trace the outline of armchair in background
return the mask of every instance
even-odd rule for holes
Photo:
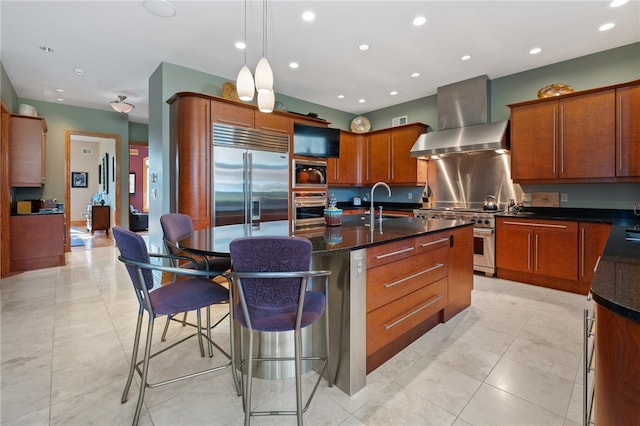
[[[131,205],[130,204],[129,221],[129,229],[135,232],[148,230],[148,213],[144,213],[140,212]]]

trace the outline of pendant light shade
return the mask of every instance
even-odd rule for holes
[[[255,89],[254,84],[254,80],[250,70],[245,63],[245,65],[241,69],[237,77],[236,85],[236,89],[240,100],[245,101],[249,101],[253,100]]]
[[[265,93],[273,91],[273,73],[269,63],[266,57],[262,57],[258,63],[256,67],[255,78],[255,82],[256,90],[260,93]]]
[[[267,113],[271,113],[274,107],[275,99],[273,90],[267,92],[258,92],[257,101],[258,99],[258,107],[260,112]]]

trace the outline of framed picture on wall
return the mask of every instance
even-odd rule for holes
[[[71,173],[71,177],[72,187],[75,188],[87,188],[88,186],[88,173],[86,172],[73,172]]]

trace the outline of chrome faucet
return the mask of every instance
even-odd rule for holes
[[[384,182],[377,182],[372,186],[371,193],[371,198],[370,203],[371,201],[370,210],[370,226],[372,230],[373,229],[374,223],[375,209],[374,211],[374,195],[375,189],[379,186],[383,186],[387,188],[389,197],[391,197],[391,190],[389,186],[389,185]],[[380,207],[380,224],[382,221],[382,207]]]

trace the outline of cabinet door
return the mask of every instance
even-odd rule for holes
[[[590,283],[594,275],[594,268],[599,257],[602,254],[611,229],[611,225],[602,223],[581,223],[579,225],[579,281],[586,283]]]
[[[560,178],[598,178],[615,177],[615,90],[610,90],[582,95],[559,100],[559,140],[558,165]]]
[[[255,110],[254,120],[256,129],[289,135],[291,142],[293,135],[293,121],[288,117],[283,116],[271,113],[263,113]]]
[[[551,101],[521,106],[512,108],[511,115],[511,174],[514,181],[533,179],[546,179],[558,177],[556,153],[557,149],[557,101]]]
[[[533,272],[532,257],[532,252],[533,232],[530,227],[524,226],[515,221],[498,219],[496,226],[496,266],[500,268],[524,272]]]
[[[561,278],[571,280],[577,280],[578,276],[578,235],[576,222],[556,223],[558,222],[535,221],[542,222],[539,226],[535,226],[533,246],[533,257],[532,261],[533,265],[534,273],[551,277]]]
[[[361,169],[362,161],[361,163],[362,142],[360,136],[353,133],[342,131],[340,135],[340,157],[337,159],[329,159],[328,164],[328,185],[345,186],[356,185],[360,183]]]
[[[391,178],[391,131],[383,131],[381,132],[374,133],[369,136],[369,180],[373,183],[380,181],[389,182]]]
[[[616,176],[625,177],[636,177],[640,176],[640,124],[638,118],[640,115],[640,85],[620,88],[615,91],[617,96],[616,103]]]
[[[426,184],[427,176],[427,160],[411,157],[410,152],[419,135],[426,132],[426,128],[414,125],[396,129],[392,129],[392,155],[391,182],[397,184],[403,184],[422,185]]]
[[[191,216],[195,230],[212,226],[211,205],[211,156],[212,148],[210,103],[216,103],[200,97],[181,97],[171,104],[171,133],[172,145],[176,146],[178,169],[177,211]]]
[[[45,135],[44,130],[46,126],[44,119],[35,117],[12,115],[9,127],[9,174],[10,186],[15,187],[40,187],[44,181],[45,173]]]
[[[254,128],[255,119],[254,116],[254,110],[240,105],[234,105],[229,103],[212,101],[211,104],[211,121],[236,126]]]

